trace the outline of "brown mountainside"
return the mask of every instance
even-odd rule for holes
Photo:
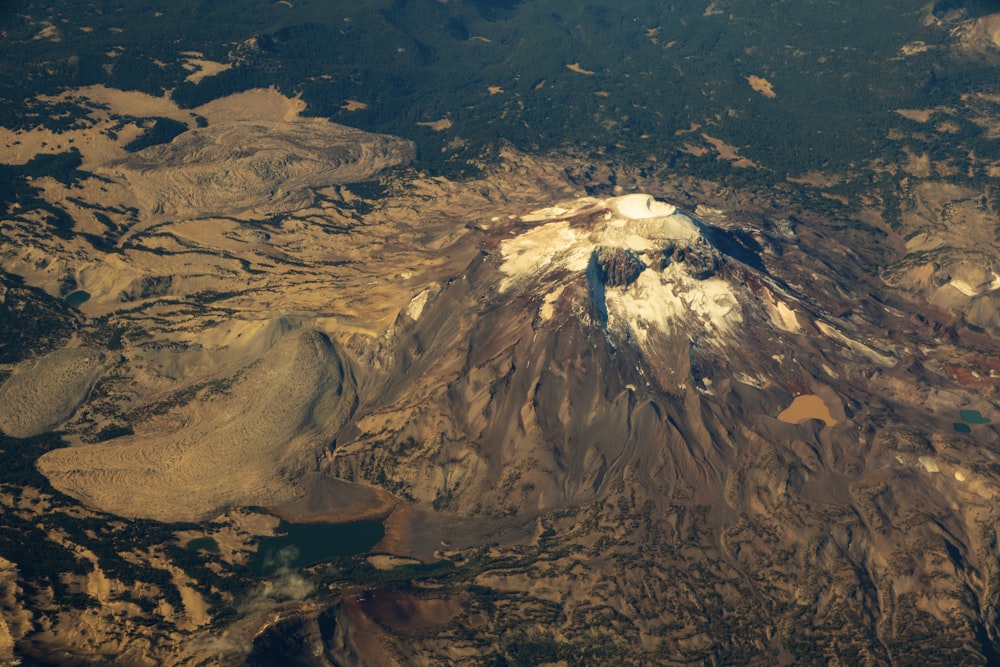
[[[186,569],[167,543],[95,554],[78,534],[48,527],[40,539],[69,551],[72,566],[47,583],[25,586],[31,563],[4,565],[2,649],[71,663],[194,664],[209,657],[222,664],[601,664],[970,664],[997,658],[999,438],[995,224],[978,195],[925,178],[895,230],[864,210],[859,219],[831,220],[761,194],[735,193],[690,180],[652,182],[630,172],[590,172],[589,195],[573,157],[534,159],[509,151],[479,179],[458,183],[408,171],[409,144],[298,117],[296,105],[272,92],[256,92],[268,114],[226,125],[222,107],[196,110],[209,124],[127,156],[96,110],[79,180],[38,179],[39,196],[73,220],[59,237],[46,210],[7,211],[0,240],[3,304],[49,332],[41,349],[5,356],[0,385],[0,428],[13,443],[59,431],[70,446],[43,453],[36,465],[48,483],[4,484],[3,508],[26,529],[55,515],[115,529],[182,521],[170,543],[205,532],[222,549]],[[250,591],[226,588],[245,574],[261,537],[275,530],[258,508],[290,519],[385,519],[379,563],[450,562],[432,581],[352,561],[302,572],[278,571]],[[958,219],[987,261],[971,260],[943,218]],[[129,101],[105,90],[88,92],[114,104]],[[62,607],[61,594],[88,601]]]

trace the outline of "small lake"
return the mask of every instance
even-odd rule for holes
[[[985,417],[977,410],[961,410],[960,413],[962,421],[966,423],[975,425],[988,424],[990,423],[990,419]]]
[[[252,570],[257,574],[266,576],[282,570],[294,570],[341,558],[351,557],[370,551],[384,536],[385,532],[381,521],[366,520],[341,524],[328,524],[314,523],[292,524],[281,522],[278,528],[279,534],[262,540],[251,564]]]
[[[64,300],[67,305],[74,308],[77,308],[90,299],[91,295],[87,292],[82,290],[78,290],[73,292],[66,296]]]
[[[820,419],[828,426],[832,426],[837,423],[832,415],[829,407],[820,396],[811,394],[796,396],[791,404],[777,416],[777,419],[785,423],[798,424],[811,419]]]
[[[214,538],[206,536],[207,537],[196,538],[191,540],[186,543],[185,548],[192,551],[204,551],[215,554],[219,554],[220,550],[218,543]]]

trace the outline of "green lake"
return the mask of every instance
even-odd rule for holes
[[[205,551],[211,553],[219,553],[220,549],[218,543],[214,538],[205,536],[207,537],[196,538],[189,541],[185,546],[186,549],[193,551]]]
[[[962,421],[968,424],[986,424],[990,423],[990,419],[983,417],[981,413],[977,410],[962,410],[960,412]]]
[[[270,575],[280,570],[303,568],[340,558],[345,558],[367,552],[383,538],[385,531],[380,521],[367,520],[341,524],[322,524],[316,523],[290,524],[283,522],[279,525],[280,534],[262,540],[251,566],[254,572],[260,575]]]
[[[78,307],[90,299],[90,294],[83,290],[77,290],[66,296],[64,300],[67,305],[74,308]]]

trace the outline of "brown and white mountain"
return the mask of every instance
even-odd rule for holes
[[[845,221],[810,212],[772,193],[738,193],[689,179],[662,180],[582,166],[577,157],[530,158],[509,150],[479,178],[458,182],[406,170],[409,144],[300,118],[293,103],[272,92],[255,92],[267,112],[242,133],[229,111],[195,110],[209,125],[129,156],[103,133],[112,118],[93,112],[92,143],[81,148],[85,172],[72,183],[38,178],[39,197],[72,219],[71,233],[53,234],[51,210],[7,211],[0,243],[4,308],[41,333],[37,350],[4,356],[0,428],[13,444],[58,431],[68,445],[42,454],[36,465],[51,486],[4,487],[3,508],[28,528],[53,516],[82,522],[79,535],[50,526],[42,539],[72,553],[78,567],[59,573],[61,585],[91,601],[90,608],[60,607],[59,585],[24,587],[16,565],[3,569],[7,634],[24,655],[87,662],[193,664],[209,658],[223,664],[622,664],[983,663],[997,658],[998,429],[994,215],[973,192],[925,178],[894,230],[869,211]],[[274,530],[257,508],[298,520],[384,519],[378,564],[447,559],[451,567],[429,579],[355,565],[281,574],[249,591],[222,589],[242,577],[258,537]],[[176,542],[202,531],[224,549],[198,556],[203,583],[173,561],[165,545],[98,553],[81,544],[103,524],[119,534],[177,520]],[[130,578],[108,566],[115,558],[151,569]],[[90,91],[116,104],[136,103],[106,91]],[[42,140],[28,132],[19,137],[21,150]],[[349,184],[378,177],[378,187]]]

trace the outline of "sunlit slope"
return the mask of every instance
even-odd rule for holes
[[[249,366],[224,394],[173,415],[177,424],[105,444],[57,450],[40,459],[39,467],[55,487],[105,511],[128,516],[177,521],[209,517],[230,506],[270,505],[293,499],[302,493],[296,482],[305,471],[315,466],[316,451],[350,416],[357,398],[354,382],[328,338],[313,330],[288,335],[257,362]]]

